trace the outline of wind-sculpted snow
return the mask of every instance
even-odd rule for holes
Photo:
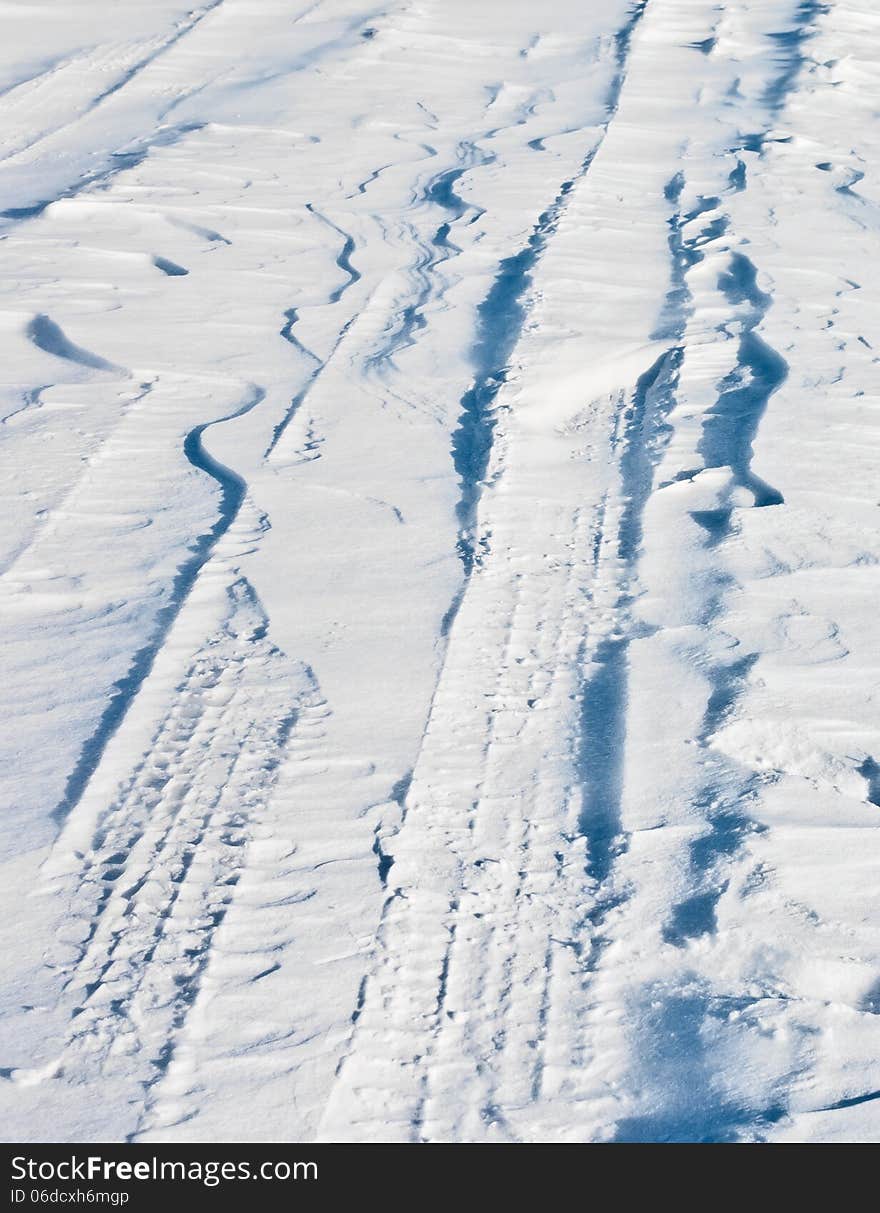
[[[688,1141],[876,1140],[880,1127],[880,910],[876,436],[880,299],[871,274],[880,223],[873,163],[880,24],[866,0],[654,0],[530,5],[219,0],[203,4],[48,0],[44,22],[10,8],[0,70],[4,376],[0,412],[4,512],[0,560],[4,948],[0,1081],[6,1135],[21,1140]]]

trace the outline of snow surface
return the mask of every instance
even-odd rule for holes
[[[177,0],[0,2],[0,326],[2,330],[0,594],[3,664],[0,1085],[4,1135],[18,1141],[856,1141],[880,1137],[880,551],[876,455],[880,424],[880,279],[875,275],[880,208],[880,14],[871,0],[483,0],[214,0],[195,9]]]

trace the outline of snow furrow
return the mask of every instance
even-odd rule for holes
[[[589,148],[575,177],[563,181],[549,205],[539,216],[523,249],[503,259],[488,295],[479,306],[476,336],[472,353],[475,370],[474,382],[461,399],[461,415],[453,439],[453,461],[462,487],[457,512],[460,528],[458,548],[465,575],[469,575],[484,549],[484,543],[474,532],[481,485],[489,462],[495,421],[493,415],[495,399],[508,374],[508,364],[526,319],[526,294],[531,284],[531,274],[547,242],[551,238],[572,188],[588,174],[589,169],[615,116],[625,79],[630,44],[649,0],[637,0],[625,24],[613,37],[614,72],[605,102],[605,115],[595,143]]]

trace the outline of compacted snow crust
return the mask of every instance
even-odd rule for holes
[[[880,1137],[880,556],[877,454],[880,431],[880,186],[880,12],[871,0],[386,0],[211,0],[4,0],[0,5],[0,393],[2,674],[0,1092],[5,1137],[33,1141],[859,1141]]]

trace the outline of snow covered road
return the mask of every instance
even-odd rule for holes
[[[880,416],[880,283],[873,281],[880,229],[880,15],[867,0],[547,0],[543,3],[327,0],[33,0],[0,4],[0,330],[2,334],[0,592],[2,627],[0,1097],[7,1138],[37,1141],[854,1141],[880,1138],[880,553],[876,455]]]

